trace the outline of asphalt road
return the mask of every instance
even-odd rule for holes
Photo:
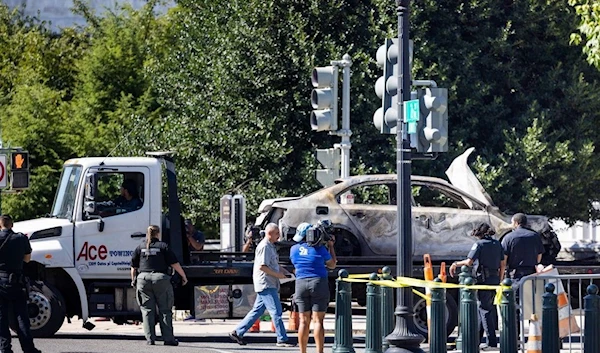
[[[230,342],[227,336],[212,337],[212,342],[207,338],[197,338],[181,337],[179,347],[162,346],[162,342],[157,342],[157,346],[147,346],[143,337],[136,336],[104,335],[63,335],[57,334],[53,339],[35,339],[36,347],[46,353],[102,353],[106,352],[131,353],[172,352],[183,353],[187,352],[226,353],[245,352],[250,353],[261,352],[274,353],[299,352],[299,348],[282,348],[276,347],[273,340],[255,340],[244,347]],[[13,353],[23,353],[15,336],[13,342]],[[308,353],[318,353],[313,344],[309,344]],[[325,350],[331,351],[332,340],[328,339]],[[364,350],[364,344],[360,343],[354,345],[356,349]]]

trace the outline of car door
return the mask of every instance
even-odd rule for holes
[[[392,255],[396,253],[397,213],[397,206],[395,205],[396,193],[396,184],[385,179],[385,181],[372,181],[355,185],[344,192],[350,192],[353,196],[354,203],[340,203],[340,207],[344,210],[350,220],[358,231],[361,239],[363,240],[373,253],[383,255]]]
[[[87,216],[83,211],[83,206],[78,215],[74,232],[75,243],[74,254],[76,267],[83,278],[120,278],[127,279],[130,275],[130,263],[133,250],[140,244],[145,237],[146,230],[150,223],[149,176],[149,169],[145,167],[106,167],[96,173],[97,180],[97,194],[95,198],[98,211],[97,215]],[[127,208],[113,202],[122,195],[121,184],[134,185],[141,203],[141,207]]]
[[[457,190],[448,185],[422,181],[412,181],[412,187],[414,204],[412,210],[413,220],[413,234],[414,254],[415,258],[422,259],[423,254],[430,254],[433,260],[438,259],[449,260],[465,258],[476,239],[471,236],[471,231],[483,222],[490,222],[488,213],[485,206],[480,202]],[[471,207],[465,202],[465,198],[470,199]]]

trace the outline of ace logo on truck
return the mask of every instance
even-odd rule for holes
[[[92,260],[106,260],[108,251],[105,245],[101,245],[97,247],[94,245],[89,245],[87,240],[83,245],[77,258],[77,262],[82,259],[85,261]]]

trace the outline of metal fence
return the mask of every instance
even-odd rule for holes
[[[520,338],[519,343],[522,353],[526,351],[526,340],[529,326],[525,324],[535,314],[541,324],[542,312],[542,296],[546,283],[552,283],[555,287],[558,303],[559,325],[559,334],[562,344],[562,349],[572,352],[582,352],[584,339],[584,322],[583,299],[586,295],[586,289],[588,285],[593,284],[600,285],[600,274],[581,274],[559,275],[558,271],[554,270],[548,273],[533,274],[522,278],[514,287],[518,290],[517,313],[519,320]]]

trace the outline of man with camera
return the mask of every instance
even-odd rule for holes
[[[312,320],[315,324],[314,331],[314,338],[318,353],[324,353],[324,331],[323,322],[329,303],[330,295],[327,269],[335,269],[337,260],[334,249],[335,239],[329,233],[330,221],[320,221],[318,225],[314,227],[307,223],[302,223],[298,226],[293,241],[299,242],[290,249],[290,259],[295,268],[296,284],[294,298],[300,314],[299,343],[301,353],[306,353],[309,336],[312,310]]]
[[[20,233],[16,233],[12,230],[13,222],[10,216],[3,214],[0,218],[0,352],[12,352],[11,341],[11,335],[9,329],[9,308],[12,308],[11,317],[18,323],[17,332],[23,353],[42,353],[34,347],[33,337],[30,330],[30,322],[27,307],[28,296],[27,291],[27,281],[23,273],[23,263],[30,261],[32,249],[28,238]]]
[[[243,335],[250,329],[254,322],[262,316],[266,307],[276,327],[277,343],[277,347],[293,347],[295,345],[288,342],[288,338],[282,318],[282,307],[279,296],[280,280],[285,278],[290,275],[288,271],[279,266],[279,258],[275,244],[279,240],[280,234],[278,226],[273,223],[269,223],[265,229],[265,236],[256,247],[254,264],[253,269],[253,276],[254,288],[257,295],[253,308],[245,317],[239,325],[228,335],[232,340],[241,345],[247,344],[243,339]]]

